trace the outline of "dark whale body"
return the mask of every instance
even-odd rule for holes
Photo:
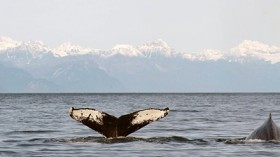
[[[141,110],[134,112],[129,114],[123,115],[118,118],[104,112],[96,111],[95,109],[91,108],[82,108],[76,109],[72,107],[69,111],[69,115],[74,119],[78,121],[92,129],[98,132],[108,138],[120,137],[124,137],[132,133],[149,124],[154,121],[158,120],[166,116],[169,112],[169,108],[161,109],[157,109],[153,108]]]
[[[255,139],[266,140],[266,141],[273,140],[280,140],[280,131],[278,127],[274,122],[272,119],[271,112],[269,115],[269,118],[258,128],[253,131],[245,140]]]

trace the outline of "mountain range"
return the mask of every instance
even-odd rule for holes
[[[103,50],[90,48],[86,48],[70,43],[64,43],[56,48],[50,48],[41,41],[18,41],[5,36],[0,37],[0,93],[26,93],[65,92],[65,93],[88,92],[280,92],[280,47],[265,44],[257,41],[245,40],[235,47],[225,51],[210,49],[205,49],[200,52],[191,53],[189,52],[178,52],[171,47],[162,39],[158,39],[138,46],[128,45],[117,45],[108,50]]]

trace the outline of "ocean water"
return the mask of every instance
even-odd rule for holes
[[[280,94],[264,94],[258,93],[256,94],[0,94],[0,156],[73,156],[129,156],[238,156],[280,156],[280,142],[276,141],[253,141],[245,142],[243,139],[251,132],[265,121],[271,111],[275,123],[280,125]],[[131,134],[127,138],[107,139],[98,133],[70,118],[68,111],[70,107],[80,108],[81,107],[88,107],[103,111],[113,115],[118,116],[146,108],[161,108],[170,107],[170,113],[164,118],[158,121],[154,122],[139,130]]]

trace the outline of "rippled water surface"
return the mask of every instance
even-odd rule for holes
[[[113,156],[223,156],[280,156],[280,143],[276,141],[262,142],[264,141],[256,141],[244,142],[244,139],[249,133],[262,124],[271,112],[275,122],[280,126],[280,94],[0,94],[0,156]],[[118,116],[146,108],[162,108],[169,107],[171,110],[168,116],[141,129],[131,134],[127,138],[107,139],[94,131],[70,118],[68,114],[68,109],[72,106],[76,108],[83,107],[89,107]]]

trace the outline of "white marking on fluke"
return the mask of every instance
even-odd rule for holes
[[[156,109],[150,109],[146,110],[143,110],[139,111],[134,114],[134,118],[131,122],[132,126],[133,125],[145,122],[146,121],[155,121],[166,116],[166,112]]]
[[[166,116],[169,112],[169,108],[161,109],[151,108],[137,111],[129,114],[123,115],[118,118],[115,117],[104,112],[96,111],[95,109],[91,108],[82,108],[76,109],[72,107],[69,110],[69,115],[74,119],[80,122],[94,130],[102,134],[106,137],[108,138],[126,136],[153,122],[158,120]]]

